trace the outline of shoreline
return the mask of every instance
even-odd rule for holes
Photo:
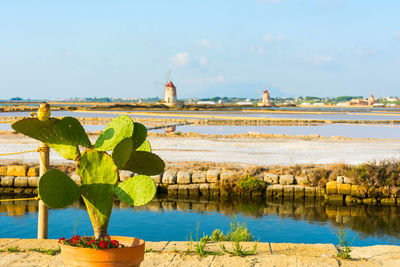
[[[254,254],[240,257],[231,255],[222,251],[220,244],[224,245],[229,251],[233,250],[233,242],[210,242],[205,245],[204,250],[207,254],[202,258],[194,252],[196,241],[191,244],[189,242],[169,241],[152,242],[146,240],[146,251],[144,260],[140,266],[209,266],[215,267],[220,266],[333,266],[395,266],[400,264],[400,246],[390,245],[378,245],[362,247],[351,247],[352,260],[347,260],[337,257],[338,250],[334,244],[275,243],[263,242],[258,243]],[[53,239],[42,240],[34,239],[13,239],[1,238],[0,243],[0,249],[4,251],[0,253],[0,264],[4,266],[50,266],[54,267],[63,266],[57,240]],[[250,251],[254,248],[255,242],[240,242],[243,251]],[[56,255],[47,255],[45,250],[51,251]]]

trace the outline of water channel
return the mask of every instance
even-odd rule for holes
[[[169,240],[186,241],[190,233],[196,235],[196,224],[199,223],[199,235],[210,234],[216,228],[221,229],[225,233],[229,230],[233,215],[237,215],[239,220],[246,223],[249,229],[258,240],[266,242],[317,243],[332,243],[337,244],[337,235],[339,227],[343,227],[348,232],[350,240],[354,246],[363,246],[379,244],[398,244],[400,236],[400,207],[392,206],[332,206],[317,200],[297,202],[278,200],[237,200],[214,201],[206,200],[170,199],[161,196],[144,207],[133,208],[115,200],[109,228],[109,234],[116,235],[139,236],[147,241],[156,241]],[[0,208],[0,236],[12,238],[35,238],[37,223],[37,201],[16,201],[14,202],[2,202]],[[91,224],[83,202],[77,202],[72,206],[66,209],[50,210],[49,221],[49,238],[69,237],[73,235],[76,227],[76,233],[82,235],[92,235]],[[2,194],[1,198],[11,197]]]

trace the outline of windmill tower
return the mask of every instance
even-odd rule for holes
[[[177,104],[177,99],[176,88],[172,82],[173,81],[169,81],[169,82],[165,87],[164,100],[165,104],[169,106],[173,106]]]
[[[270,98],[270,94],[267,88],[263,93],[262,97],[262,101],[258,103],[258,106],[271,106]]]

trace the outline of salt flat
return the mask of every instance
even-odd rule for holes
[[[400,159],[400,141],[380,139],[353,139],[349,140],[327,139],[303,140],[294,138],[276,139],[250,139],[175,137],[156,137],[152,136],[148,137],[154,152],[169,162],[192,161],[247,164],[264,165],[262,166],[275,165],[314,164],[324,164],[341,162],[351,164],[358,164],[366,161],[388,159]],[[36,149],[40,143],[32,139],[18,134],[0,135],[0,154],[5,153]],[[39,162],[37,153],[27,153],[18,155],[0,156],[0,163],[7,163],[14,161],[29,163]],[[56,164],[67,162],[55,152],[51,151],[51,162]],[[93,142],[97,136],[91,136]]]

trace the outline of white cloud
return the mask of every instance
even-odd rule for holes
[[[273,36],[272,38],[272,34],[265,34],[263,38],[263,41],[267,43],[268,43],[272,42]]]
[[[251,45],[250,47],[249,45],[249,50],[255,52],[256,52],[261,55],[265,54],[265,51],[263,47],[261,46],[255,46]]]
[[[285,41],[285,36],[283,34],[279,34],[276,38],[276,39],[278,42],[282,42]]]
[[[296,56],[306,62],[316,65],[321,65],[331,63],[333,63],[334,59],[330,56],[318,54],[310,55],[303,53],[297,53]]]
[[[207,65],[208,62],[206,57],[204,56],[202,56],[197,59],[199,64],[203,66],[206,65]]]
[[[171,64],[175,66],[184,66],[188,64],[190,60],[188,52],[184,52],[176,54],[171,57]]]
[[[204,39],[200,40],[197,44],[198,46],[209,49],[218,48],[220,47],[220,44],[219,43],[215,43],[211,41]]]
[[[311,60],[313,64],[319,65],[329,63],[333,61],[333,58],[329,56],[318,55],[314,55],[316,56],[313,56]]]
[[[268,33],[264,35],[262,39],[263,41],[263,42],[267,43],[278,42],[284,42],[285,40],[285,35],[281,34],[279,34],[275,36],[270,33]]]

